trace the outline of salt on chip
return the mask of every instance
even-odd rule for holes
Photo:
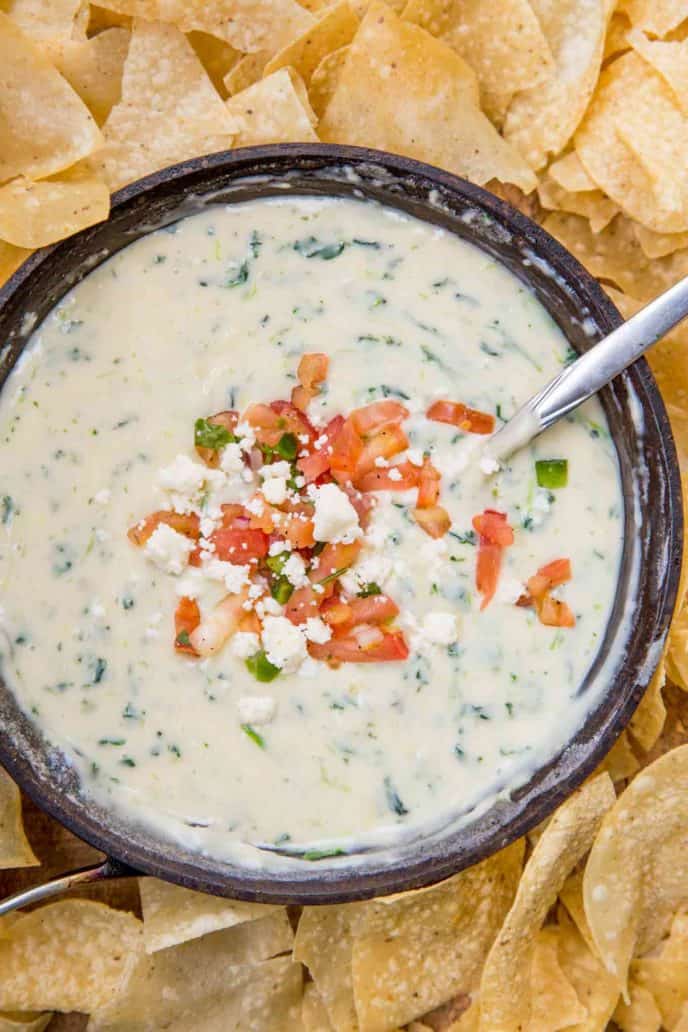
[[[72,35],[82,3],[81,0],[10,0],[6,10],[14,23],[25,33],[37,42],[41,43],[52,40],[69,39]]]
[[[48,1026],[51,1021],[53,1016],[51,1012],[44,1013],[28,1012],[8,1012],[4,1013],[0,1013],[0,1032],[42,1032]]]
[[[310,982],[304,988],[301,1017],[305,1032],[333,1032],[333,1027],[330,1022],[327,1011],[314,983]]]
[[[248,88],[261,79],[266,65],[271,56],[269,51],[260,51],[244,55],[224,77],[223,84],[228,95],[232,96]]]
[[[618,987],[614,979],[605,969],[598,956],[591,951],[566,914],[559,907],[557,931],[559,946],[559,961],[565,975],[574,988],[581,1003],[587,1011],[587,1019],[570,1032],[605,1032],[620,997]]]
[[[237,128],[212,84],[189,42],[178,29],[168,25],[135,21],[123,74],[121,100],[112,110],[103,128],[105,144],[93,161],[113,189],[172,163],[229,147]]]
[[[87,156],[103,141],[94,119],[79,97],[36,45],[4,14],[0,11],[0,141],[0,182],[22,175],[37,178],[57,173]]]
[[[321,118],[329,103],[338,85],[340,73],[346,60],[349,49],[347,45],[332,52],[324,57],[314,71],[309,84],[309,99],[312,107],[317,117]]]
[[[335,1032],[358,1032],[352,981],[352,960],[353,938],[351,930],[351,918],[365,904],[351,904],[339,906],[304,907],[297,927],[293,953],[294,958],[307,966]]]
[[[0,870],[4,869],[34,866],[39,863],[25,835],[22,818],[21,798],[19,788],[4,770],[0,767]],[[3,279],[14,271],[9,254],[3,259],[3,244],[0,240],[0,285],[2,285]],[[18,255],[17,265],[23,259]]]
[[[623,1032],[659,1032],[662,1024],[662,1017],[651,991],[631,979],[629,986],[630,1003],[626,1003],[622,999],[618,1004],[613,1016],[614,1023]]]
[[[623,9],[635,27],[659,37],[663,37],[677,27],[687,16],[685,0],[624,0]]]
[[[315,70],[323,59],[332,52],[350,43],[357,31],[359,20],[348,0],[343,0],[325,9],[318,21],[303,34],[272,57],[267,63],[264,69],[265,76],[286,67],[291,67],[308,86]]]
[[[272,915],[285,915],[282,907],[230,900],[194,891],[153,878],[140,878],[139,887],[143,917],[143,935],[146,952],[151,953],[174,946],[209,933]]]
[[[628,730],[633,740],[645,751],[649,751],[655,744],[660,736],[666,720],[666,708],[663,700],[662,693],[666,678],[665,664],[662,658],[641,700],[630,721]]]
[[[66,40],[51,44],[48,49],[49,56],[56,67],[88,107],[98,124],[102,125],[113,107],[120,100],[123,69],[129,45],[130,33],[124,28],[110,28],[87,40]]]
[[[243,1029],[259,1032],[285,1032],[299,1026],[302,991],[302,968],[288,956],[255,963],[235,964],[223,941],[236,933],[238,928],[215,933],[145,958],[133,974],[122,992],[108,1007],[92,1013],[88,1028],[92,1032],[185,1032],[200,1028],[205,1032],[221,1032]]]
[[[605,818],[586,865],[583,886],[585,911],[594,941],[607,969],[622,991],[626,991],[629,964],[634,955],[641,955],[655,946],[669,929],[672,917],[680,905],[688,903],[688,745],[670,751],[642,771],[630,784]]]
[[[559,895],[559,899],[573,921],[579,933],[591,952],[595,953],[595,944],[586,918],[583,899],[583,880],[584,872],[582,868],[569,876],[562,888]]]
[[[93,175],[84,175],[35,182],[19,177],[0,187],[0,237],[19,248],[37,248],[55,242],[107,218],[110,207],[110,193],[104,181]]]
[[[22,916],[10,926],[8,935],[0,939],[0,1010],[39,1010],[48,1009],[89,1012],[108,1003],[127,979],[142,953],[141,922],[130,914],[90,900],[64,900],[40,908]]]
[[[558,809],[536,845],[523,873],[514,902],[492,947],[485,963],[480,984],[481,1032],[517,1032],[528,1020],[531,1008],[530,991],[530,976],[535,940],[547,914],[572,870],[590,848],[605,814],[614,805],[615,797],[613,785],[608,775],[604,773],[587,782]]]
[[[543,928],[537,935],[534,946],[530,976],[530,990],[532,1002],[530,1018],[527,1027],[527,1032],[555,1032],[583,1022],[587,1016],[587,1010],[581,1003],[574,988],[562,969],[559,960],[559,945],[558,928]]]
[[[387,906],[374,903],[355,912],[351,926],[353,936],[352,963],[353,993],[360,1032],[377,1032],[403,1025],[477,985],[483,963],[514,898],[522,868],[524,845],[522,839],[485,861],[444,882],[437,888]]]
[[[291,69],[283,68],[226,101],[227,109],[236,128],[235,147],[272,143],[303,142],[316,142],[318,138],[312,126],[317,120],[308,102],[303,84]]]
[[[203,32],[193,31],[186,35],[195,52],[220,96],[226,99],[228,92],[224,84],[224,79],[242,58],[242,54],[223,40]]]
[[[597,189],[596,183],[589,176],[575,151],[572,151],[552,162],[547,171],[552,180],[563,189],[570,193],[587,192]]]
[[[553,210],[559,210],[583,216],[588,219],[593,233],[598,233],[607,226],[619,211],[619,207],[599,190],[594,188],[589,191],[581,191],[570,193],[562,188],[551,178],[544,174],[538,184],[538,197],[543,208]]]
[[[452,49],[417,26],[401,21],[385,4],[375,3],[369,9],[352,44],[339,76],[338,85],[319,126],[319,134],[323,141],[377,147],[436,164],[480,184],[494,178],[513,183],[528,192],[535,187],[535,178],[517,153],[498,133],[476,104],[476,83],[474,73]]]
[[[641,32],[635,30],[629,34],[629,40],[636,52],[660,74],[672,92],[674,99],[685,115],[688,115],[688,42],[650,40]]]
[[[601,64],[609,5],[603,0],[588,0],[582,8],[580,0],[530,0],[554,58],[555,70],[546,83],[525,89],[516,95],[509,108],[504,126],[504,135],[520,152],[532,167],[537,170],[543,167],[551,155],[560,153],[573,136],[583,116],[596,85]]]
[[[661,1015],[663,1028],[675,1029],[688,1005],[688,957],[678,960],[661,956],[641,959],[633,965],[632,970],[638,983],[651,993]]]
[[[636,236],[645,255],[650,259],[661,258],[688,247],[688,231],[674,234],[662,234],[656,233],[642,225],[635,223],[634,228]]]
[[[633,750],[628,734],[624,730],[598,767],[599,771],[606,771],[615,783],[620,781],[629,779],[635,775],[640,768],[639,762]]]

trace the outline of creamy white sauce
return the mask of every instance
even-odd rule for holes
[[[0,570],[6,637],[1,639],[3,674],[27,712],[79,770],[88,793],[169,837],[219,856],[232,856],[245,843],[310,844],[385,841],[479,805],[493,791],[521,783],[571,737],[596,699],[575,695],[600,645],[614,598],[622,544],[623,506],[616,456],[601,407],[594,400],[510,459],[503,470],[487,479],[479,466],[483,439],[426,420],[423,414],[431,401],[446,397],[507,418],[567,360],[566,340],[532,294],[493,259],[442,230],[366,202],[281,199],[211,209],[141,239],[94,270],[40,326],[0,396],[3,537]],[[175,655],[171,644],[180,579],[154,565],[126,537],[127,528],[167,501],[157,476],[181,454],[193,458],[193,421],[222,409],[289,396],[299,356],[307,351],[326,351],[331,359],[326,391],[310,410],[318,422],[381,397],[400,397],[413,414],[405,425],[414,451],[430,450],[442,477],[442,502],[452,517],[452,532],[435,543],[409,518],[415,494],[381,494],[359,567],[362,580],[379,580],[397,603],[413,654],[406,663],[328,667],[310,662],[268,684],[258,684],[244,666],[245,642],[203,662]],[[498,594],[480,613],[471,518],[487,507],[507,511],[516,541],[506,552]],[[573,580],[558,591],[576,613],[576,628],[559,630],[541,625],[532,611],[514,605],[525,581],[543,564],[562,555],[572,559]],[[549,493],[535,484],[536,458],[567,458],[568,486]],[[205,609],[226,593],[223,582],[184,573]],[[264,749],[241,730],[249,714],[260,728]]]

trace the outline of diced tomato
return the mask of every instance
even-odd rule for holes
[[[219,529],[212,534],[210,540],[215,545],[214,556],[218,559],[239,565],[243,565],[253,559],[264,558],[268,553],[269,544],[268,537],[263,531],[248,529]]]
[[[308,518],[304,518],[298,514],[290,514],[281,529],[287,539],[294,549],[301,549],[313,547],[315,543],[314,532],[314,524],[312,519]]]
[[[281,433],[292,433],[299,438],[308,436],[308,443],[299,440],[300,449],[308,446],[318,437],[317,432],[306,415],[290,402],[280,400],[271,402],[270,407],[279,416]]]
[[[381,624],[386,623],[395,618],[399,612],[398,606],[391,598],[384,594],[380,594],[362,598],[358,597],[350,600],[348,606],[351,612],[351,623],[356,624],[364,623],[373,624]]]
[[[268,503],[259,491],[254,497],[262,503],[262,507],[258,513],[248,512],[249,519],[248,522],[249,529],[260,530],[267,534],[272,534],[277,528],[281,528],[285,520],[285,516],[281,509]]]
[[[541,597],[548,591],[570,580],[572,575],[570,559],[562,558],[553,561],[541,567],[533,577],[529,578],[527,585],[530,595],[535,599]]]
[[[509,524],[506,514],[492,509],[486,509],[483,513],[476,515],[472,521],[474,529],[487,542],[505,547],[512,545],[514,540],[513,530]]]
[[[540,622],[547,626],[562,627],[575,627],[575,616],[567,603],[552,597],[550,593],[552,589],[570,580],[572,575],[570,559],[562,558],[552,561],[539,568],[536,574],[527,581],[528,592],[518,600],[517,604],[521,606],[535,606]]]
[[[566,602],[554,598],[547,592],[540,600],[536,600],[536,606],[540,622],[546,626],[571,628],[576,624],[575,616]]]
[[[315,450],[307,456],[302,457],[297,460],[297,466],[299,470],[305,478],[307,483],[311,483],[315,481],[330,469],[330,456],[324,451],[319,451]]]
[[[339,637],[334,637],[324,644],[309,643],[308,648],[310,654],[313,658],[325,661],[335,668],[344,662],[363,663],[402,661],[408,659],[409,649],[402,632],[382,631],[369,625],[359,625],[355,633]],[[371,636],[365,637],[360,634],[362,627],[370,627]]]
[[[239,413],[232,410],[227,410],[215,414],[207,418],[207,422],[212,425],[222,426],[231,433],[234,433],[239,417]],[[213,468],[218,467],[220,460],[220,450],[196,446],[196,451],[199,456],[206,465]]]
[[[420,469],[409,462],[403,462],[389,467],[375,468],[356,481],[356,485],[361,492],[378,491],[382,490],[393,491],[405,491],[418,486]],[[390,475],[392,470],[396,470],[397,476]]]
[[[353,507],[356,511],[361,528],[365,530],[369,525],[371,513],[377,502],[359,490],[348,481],[340,485],[341,489],[346,493]]]
[[[133,543],[139,546],[144,545],[160,524],[166,524],[179,533],[197,541],[200,537],[199,517],[195,514],[182,514],[165,510],[160,510],[153,513],[129,529],[128,536]]]
[[[445,508],[439,504],[428,508],[417,508],[413,510],[413,516],[415,520],[426,533],[433,538],[437,539],[445,535],[451,527],[451,520]]]
[[[249,526],[250,514],[245,509],[243,505],[235,503],[226,503],[221,505],[221,510],[222,514],[221,521],[221,526],[226,529],[230,529],[238,527],[245,527]]]
[[[312,586],[305,586],[294,591],[287,602],[284,616],[293,623],[299,625],[305,622],[308,618],[317,616],[321,600],[323,596],[318,594]]]
[[[175,612],[175,639],[174,646],[176,651],[192,655],[198,654],[190,642],[189,636],[198,626],[201,620],[199,607],[195,599],[185,596],[180,599]]]
[[[260,634],[262,629],[262,624],[255,610],[244,610],[239,618],[237,628],[239,631]]]
[[[269,447],[275,447],[278,443],[285,430],[280,424],[280,415],[269,405],[258,403],[250,405],[244,414],[243,421],[248,422],[254,430],[257,441]]]
[[[338,543],[327,543],[319,557],[319,562],[309,575],[312,582],[319,584],[338,570],[346,570],[352,566],[359,554],[363,544],[358,540],[348,544]],[[333,585],[331,590],[326,593],[331,594],[334,589]]]
[[[328,356],[323,353],[306,353],[301,357],[297,370],[299,385],[292,390],[292,405],[304,412],[309,403],[319,392],[319,387],[326,378],[329,362]]]
[[[513,530],[508,522],[507,514],[488,509],[473,518],[473,526],[479,535],[479,539],[476,568],[476,588],[482,597],[481,610],[486,608],[494,595],[498,584],[504,548],[513,544],[514,538]]]
[[[354,429],[361,437],[367,437],[378,432],[391,425],[399,424],[408,417],[409,411],[399,402],[390,399],[376,402],[355,410],[349,416]]]
[[[207,616],[203,617],[200,623],[190,634],[190,644],[198,655],[205,658],[218,652],[224,645],[230,636],[238,629],[239,623],[244,613],[243,604],[247,597],[246,589],[240,594],[226,596]]]
[[[439,499],[441,475],[437,469],[433,466],[428,456],[425,456],[419,476],[419,487],[417,501],[417,508],[422,509],[429,508],[437,505]]]
[[[336,627],[352,623],[352,611],[350,605],[344,602],[337,596],[333,596],[325,599],[320,607],[320,615],[322,619],[332,627]]]
[[[375,461],[378,458],[388,459],[407,449],[409,442],[407,437],[400,425],[390,425],[373,436],[367,439],[356,465],[354,480],[356,483],[363,476],[376,468]]]
[[[330,457],[330,468],[333,476],[339,484],[353,480],[356,470],[357,464],[363,450],[363,442],[349,419],[344,421],[332,441],[332,453]]]
[[[470,408],[461,403],[443,400],[438,400],[431,405],[426,412],[426,416],[429,420],[436,421],[452,425],[467,432],[478,434],[489,434],[494,431],[495,419],[493,415]]]

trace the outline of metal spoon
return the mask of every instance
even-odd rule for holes
[[[688,276],[657,298],[567,367],[520,407],[516,414],[489,438],[483,451],[481,465],[486,473],[496,471],[498,464],[585,401],[611,381],[688,315]]]

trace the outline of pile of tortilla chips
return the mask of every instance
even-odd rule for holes
[[[688,272],[688,0],[280,0],[0,0],[0,285],[30,252],[107,217],[110,191],[168,164],[210,152],[261,143],[321,140],[378,147],[436,164],[516,199],[600,278],[625,317]],[[688,691],[688,612],[683,585],[665,656],[633,720],[596,773],[546,824],[486,861],[434,887],[368,903],[294,911],[217,899],[142,878],[139,915],[89,899],[68,899],[0,920],[0,1032],[83,1027],[52,1012],[87,1013],[90,1032],[391,1032],[405,1027],[413,1032],[603,1032],[688,1032],[688,706],[678,705],[665,728],[666,700]],[[688,465],[688,328],[680,328],[649,355],[670,414],[683,467]],[[25,868],[38,863],[22,826],[20,793],[0,770],[0,869]]]

